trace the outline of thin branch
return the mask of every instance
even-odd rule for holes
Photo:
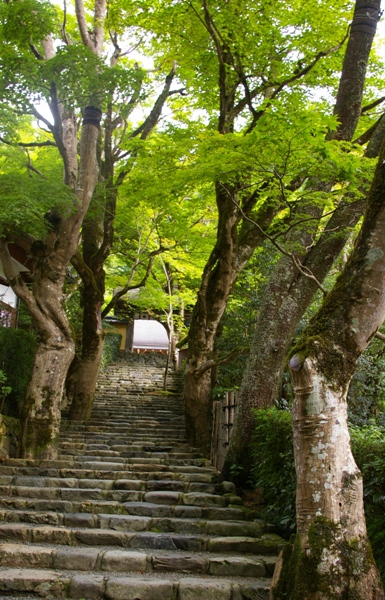
[[[93,50],[93,46],[91,42],[89,34],[86,20],[83,0],[75,0],[75,9],[79,30],[83,44],[92,50]]]
[[[42,115],[35,109],[37,108],[32,107],[32,113],[36,118],[37,119],[45,124],[50,132],[53,132],[54,128],[54,126]]]
[[[149,254],[149,258],[147,266],[146,271],[142,279],[139,283],[125,286],[115,294],[111,300],[106,306],[103,310],[101,315],[103,320],[115,306],[118,300],[129,291],[135,289],[145,286],[150,275],[155,256],[170,249],[170,248],[161,247],[154,251]]]
[[[384,114],[382,114],[378,120],[368,129],[351,143],[361,145],[363,145],[369,141],[370,141],[380,122],[384,116]]]
[[[376,332],[374,335],[374,337],[382,341],[383,342],[385,342],[385,335],[379,332]]]
[[[198,368],[194,370],[194,377],[200,378],[204,373],[210,369],[221,365],[230,363],[237,358],[242,355],[247,355],[251,349],[248,347],[237,347],[228,354],[221,358],[213,359],[205,362]]]
[[[66,45],[70,45],[70,42],[66,32],[67,12],[67,4],[66,0],[64,0],[63,20],[63,22],[61,28],[62,38]]]
[[[30,43],[29,46],[31,50],[34,55],[39,61],[43,61],[44,60],[44,56],[40,53],[34,44]]]
[[[270,82],[265,85],[269,88],[278,86],[271,95],[268,102],[264,108],[257,111],[253,118],[252,122],[247,131],[249,134],[255,126],[257,122],[263,115],[271,103],[286,86],[302,78],[312,70],[320,60],[337,51],[342,47],[349,35],[349,27],[342,41],[337,45],[326,51],[320,51],[312,61],[306,66],[300,70],[294,71],[292,75],[280,83],[278,82]],[[234,108],[233,113],[236,117],[241,111],[245,109],[251,99],[255,97],[261,90],[260,87],[249,93],[249,98],[243,98]]]
[[[303,266],[293,253],[287,251],[278,243],[274,237],[270,235],[265,231],[262,228],[257,222],[246,215],[240,206],[233,197],[228,191],[225,186],[222,186],[228,194],[233,202],[240,212],[244,220],[248,221],[258,229],[264,237],[266,237],[280,253],[288,257],[292,260],[294,264],[301,274],[315,282],[318,288],[322,291],[325,296],[328,292],[322,285],[310,270]]]
[[[10,142],[4,139],[4,137],[0,136],[0,141],[7,145],[11,146],[24,147],[22,148],[39,147],[50,146],[57,147],[55,143],[51,141],[39,142],[26,143],[20,142]]]
[[[361,108],[361,115],[369,111],[385,101],[385,96],[382,97],[365,106]]]

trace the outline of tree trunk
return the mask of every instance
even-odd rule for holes
[[[243,464],[242,483],[247,485],[251,464],[251,443],[254,426],[252,409],[270,407],[277,399],[280,391],[286,358],[297,326],[317,290],[317,282],[304,276],[287,257],[282,257],[272,275],[261,307],[248,363],[244,375],[239,396],[237,413],[229,449],[221,475],[228,479],[232,464]],[[350,140],[356,128],[360,114],[367,64],[375,32],[380,6],[380,0],[356,0],[354,17],[345,54],[334,111],[339,119],[338,130],[327,135],[327,139]],[[343,203],[330,219],[325,231],[317,243],[309,252],[305,252],[306,247],[313,244],[304,238],[299,240],[304,252],[300,262],[321,284],[349,236],[345,228],[355,226],[360,215],[360,207]],[[359,26],[357,15],[370,13],[369,25]]]
[[[194,374],[194,370],[191,371],[191,364],[187,364],[184,377],[184,397],[188,400],[185,405],[185,414],[187,438],[190,445],[199,448],[206,457],[210,458],[211,444],[212,403],[211,400],[211,378],[210,371],[206,371],[203,376],[197,377]]]
[[[270,600],[329,600],[334,597],[358,600],[383,600],[384,596],[378,572],[374,562],[367,537],[363,504],[363,490],[362,477],[351,452],[347,420],[346,390],[337,389],[317,370],[317,361],[306,359],[299,372],[292,372],[295,389],[295,401],[293,407],[294,447],[297,481],[297,535],[294,545],[289,546],[279,561],[272,585]]]
[[[69,419],[79,421],[88,420],[91,414],[96,384],[100,369],[104,344],[105,334],[102,327],[101,306],[104,290],[104,270],[95,269],[94,277],[88,277],[83,272],[83,281],[82,300],[83,310],[82,349],[81,356],[76,357],[76,363],[71,378],[73,382],[73,392],[69,414]]]
[[[283,256],[278,263],[271,277],[264,295],[253,339],[238,398],[237,412],[229,447],[221,476],[225,479],[230,478],[232,465],[242,465],[243,469],[240,475],[240,485],[247,485],[250,475],[252,438],[254,431],[253,409],[272,407],[279,398],[287,356],[299,323],[319,287],[315,280],[303,275],[288,257]],[[302,266],[307,268],[321,284],[343,248],[354,226],[362,215],[364,205],[364,201],[340,206],[331,217],[325,230],[315,246],[302,259]]]
[[[45,459],[53,459],[57,457],[57,446],[61,417],[61,404],[66,374],[74,354],[74,344],[72,340],[64,337],[60,329],[54,327],[51,336],[38,345],[33,365],[32,378],[27,388],[26,395],[20,410],[21,431],[20,436],[18,455],[24,458]]]
[[[205,363],[212,360],[215,354],[215,341],[220,321],[226,308],[228,299],[236,279],[256,248],[264,239],[263,231],[269,227],[278,209],[276,205],[263,206],[254,217],[259,226],[251,226],[247,220],[242,221],[242,213],[237,207],[237,189],[235,185],[231,190],[218,183],[216,187],[216,194],[219,216],[217,241],[204,270],[196,304],[194,307],[188,337],[188,357],[184,377],[184,397],[187,428],[187,438],[190,444],[201,447],[204,452],[209,452],[212,425],[211,420],[212,410],[210,376],[206,374]],[[197,402],[201,410],[197,411]]]
[[[82,421],[90,419],[94,398],[94,393],[100,368],[104,345],[105,333],[101,327],[93,332],[92,341],[88,339],[87,344],[81,358],[77,363],[75,371],[76,382],[74,388],[74,393],[68,417],[71,420]]]
[[[113,133],[120,120],[113,116],[113,106],[110,102],[104,125],[104,156],[100,181],[101,194],[99,189],[92,198],[91,209],[84,222],[82,256],[79,254],[73,257],[72,263],[81,277],[83,285],[82,301],[83,307],[83,328],[82,353],[71,376],[72,380],[76,379],[69,418],[75,420],[88,420],[91,413],[97,379],[99,373],[105,335],[102,329],[101,316],[101,306],[104,300],[105,286],[105,278],[104,265],[110,253],[114,236],[114,224],[119,188],[129,171],[121,169],[118,176],[115,176],[115,165],[117,158]],[[164,85],[150,113],[143,123],[130,137],[145,140],[156,127],[165,104],[169,96],[172,83],[174,79],[176,66],[175,64],[165,79]],[[112,307],[108,305],[103,312],[103,318],[108,314]],[[133,104],[131,110],[136,105],[132,97]]]
[[[384,595],[380,579],[372,558],[365,527],[361,476],[351,454],[346,412],[346,398],[348,387],[359,357],[385,319],[385,142],[381,151],[368,199],[368,204],[362,227],[353,252],[335,285],[297,344],[290,362],[296,395],[293,410],[294,439],[297,479],[297,507],[298,535],[293,548],[287,550],[281,557],[271,591],[271,599],[310,600],[328,600],[332,598],[353,598],[357,600],[383,600]]]

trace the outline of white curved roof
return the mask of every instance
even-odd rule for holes
[[[133,349],[144,349],[167,350],[169,342],[167,332],[164,326],[160,322],[153,320],[134,320],[134,326]]]

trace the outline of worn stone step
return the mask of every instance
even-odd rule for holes
[[[103,469],[83,469],[79,468],[69,469],[70,468],[63,469],[47,468],[34,466],[20,467],[0,465],[0,476],[33,476],[44,477],[85,479],[112,480],[124,479],[129,480],[161,480],[166,479],[184,481],[208,483],[216,482],[219,475],[215,472],[211,473],[183,472],[171,472],[166,470],[158,471],[150,470],[142,471],[138,469],[128,471],[120,470],[118,471],[105,468]]]
[[[89,510],[93,507],[92,512],[100,509],[97,507],[109,507],[107,512],[115,512],[115,508],[120,511],[125,502],[140,502],[163,505],[174,505],[208,507],[225,507],[242,503],[239,497],[230,494],[223,496],[198,492],[151,491],[135,490],[107,490],[92,488],[61,488],[55,487],[37,488],[21,486],[0,486],[0,508],[17,510],[33,507],[37,510],[53,510],[69,512],[83,512]]]
[[[171,551],[153,552],[121,550],[111,550],[99,548],[40,546],[33,546],[22,544],[6,543],[0,545],[0,564],[4,567],[73,570],[91,572],[101,571],[110,572],[125,572],[158,573],[167,572],[190,573],[198,573],[205,575],[236,577],[268,577],[272,576],[277,557],[255,556],[217,555],[206,553],[200,553],[195,556],[190,553],[181,552],[177,553]]]
[[[50,469],[66,470],[75,469],[94,471],[94,470],[135,471],[165,471],[179,473],[191,473],[210,474],[215,473],[215,469],[210,466],[180,465],[157,463],[127,458],[122,462],[118,462],[106,460],[92,460],[91,456],[84,460],[42,460],[38,462],[39,468],[46,467]],[[38,464],[29,459],[6,459],[0,467],[34,467]]]
[[[184,511],[178,511],[171,516],[160,516],[162,512],[160,508],[155,515],[144,516],[125,514],[125,507],[118,513],[119,509],[105,513],[94,512],[90,513],[85,510],[90,508],[88,502],[83,511],[72,513],[67,511],[61,512],[48,507],[39,512],[26,508],[26,510],[0,510],[3,522],[60,526],[69,527],[77,527],[97,529],[111,529],[115,531],[153,531],[165,533],[181,533],[225,536],[258,537],[263,534],[264,529],[259,522],[245,521],[217,520],[198,518],[185,518]],[[101,507],[97,506],[97,510]]]
[[[278,555],[285,543],[280,537],[273,534],[263,534],[259,537],[237,536],[226,536],[216,537],[206,534],[197,534],[178,532],[129,531],[106,528],[93,528],[15,523],[1,523],[0,528],[0,542],[16,542],[42,544],[52,544],[66,546],[114,546],[129,549],[137,549],[182,550],[189,552],[206,552],[220,554],[224,553],[229,554]],[[112,516],[107,514],[104,522]],[[139,527],[140,522],[136,521]]]
[[[79,572],[62,572],[53,570],[0,568],[0,590],[7,592],[12,591],[31,592],[40,596],[60,598],[80,599],[137,600],[202,600],[248,600],[253,597],[262,600],[268,599],[269,582],[262,579],[241,579],[235,582],[228,578],[207,577],[203,580],[199,577],[188,577],[152,576],[148,574],[144,577],[139,577],[135,575],[108,575]]]

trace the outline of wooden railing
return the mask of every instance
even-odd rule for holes
[[[211,461],[218,471],[222,469],[225,459],[232,431],[237,403],[238,391],[228,391],[223,398],[213,403],[213,425],[212,436]]]

